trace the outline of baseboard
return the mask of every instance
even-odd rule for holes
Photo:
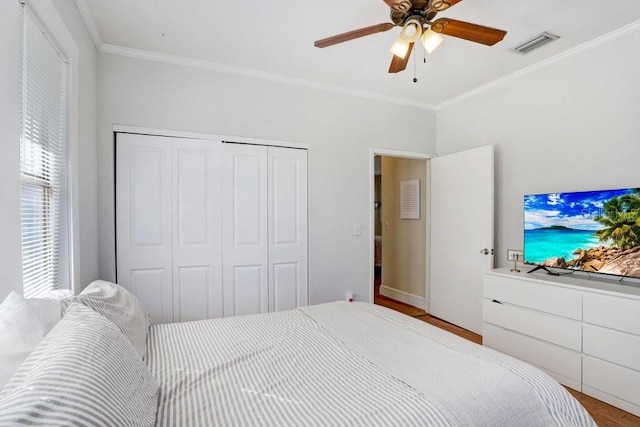
[[[384,285],[380,285],[380,294],[384,296],[404,303],[424,310],[426,311],[426,298],[413,294],[394,288]]]

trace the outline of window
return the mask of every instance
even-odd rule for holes
[[[22,66],[22,120],[20,148],[21,176],[21,218],[23,274],[23,289],[25,297],[35,297],[49,290],[69,287],[69,240],[67,208],[68,201],[67,192],[67,121],[67,107],[68,63],[54,43],[48,36],[32,11],[25,4],[24,15]]]

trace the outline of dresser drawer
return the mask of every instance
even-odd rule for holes
[[[490,274],[485,274],[484,279],[484,296],[489,299],[495,299],[502,302],[520,306],[576,320],[582,320],[582,293],[574,290],[538,283],[518,277],[503,277]]]
[[[638,335],[640,335],[640,300],[599,294],[584,293],[584,322],[607,327],[618,330]]]
[[[638,371],[640,371],[640,336],[630,334],[587,324],[583,325],[583,353],[610,361]]]
[[[627,368],[587,356],[583,356],[583,385],[590,387],[636,405],[640,405],[640,372]]]
[[[576,352],[505,329],[489,324],[484,322],[483,329],[483,345],[500,351],[537,366],[541,368],[551,375],[559,382],[580,391],[581,374],[582,366],[581,354]]]
[[[498,326],[574,350],[578,352],[582,351],[582,326],[581,322],[503,303],[497,303],[491,300],[484,299],[483,320]]]

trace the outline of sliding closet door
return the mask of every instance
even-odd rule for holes
[[[221,190],[221,143],[216,141],[187,139],[173,139],[172,164],[172,228],[173,250],[173,315],[176,322],[219,317],[223,317],[222,290],[222,269],[221,210],[220,206]]]
[[[225,143],[222,147],[223,153],[222,203],[223,209],[223,283],[224,317],[265,312],[269,311],[268,291],[267,200],[267,146]]]
[[[172,285],[171,166],[172,147],[170,138],[128,134],[118,134],[116,149],[116,229],[117,251],[117,282],[138,296],[145,308],[149,310],[154,323],[172,322],[173,318]]]
[[[308,304],[307,224],[307,150],[273,147],[268,147],[268,221],[269,308],[270,312],[291,309]]]

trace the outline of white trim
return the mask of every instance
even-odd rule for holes
[[[85,0],[75,0],[76,5],[79,11],[87,29],[92,39],[97,50],[99,51],[104,43],[102,36],[96,22],[90,9]]]
[[[194,68],[265,80],[324,91],[339,94],[417,108],[432,111],[436,109],[435,105],[420,102],[406,99],[388,96],[317,82],[249,69],[202,60],[124,47],[103,43],[100,48],[100,52],[110,54],[151,61]]]
[[[153,135],[160,136],[183,138],[201,139],[216,140],[239,143],[261,145],[275,146],[289,148],[308,149],[310,144],[285,141],[272,140],[228,135],[222,135],[205,133],[162,129],[113,124],[112,128],[113,132]]]
[[[385,285],[380,285],[380,294],[384,296],[409,305],[422,309],[426,311],[426,298],[413,294]]]
[[[369,172],[369,183],[370,181],[369,196],[370,215],[369,224],[369,272],[369,302],[374,303],[374,286],[373,288],[375,269],[374,270],[375,260],[375,249],[374,245],[375,227],[375,209],[374,205],[375,199],[375,156],[379,155],[381,156],[407,158],[409,159],[424,160],[427,162],[427,182],[429,182],[428,166],[429,166],[428,160],[437,157],[435,154],[422,153],[380,148],[370,148],[369,153],[369,161],[370,165]],[[425,291],[428,290],[429,267],[428,262],[428,255],[425,261]],[[429,221],[427,218],[427,234],[425,238],[427,253],[429,248]],[[426,312],[427,300],[424,298],[423,306]],[[429,202],[429,196],[427,193],[427,203]],[[427,204],[427,212],[429,207]]]
[[[372,158],[377,155],[391,157],[396,157],[416,159],[429,159],[437,157],[437,155],[432,153],[413,152],[407,151],[397,150],[378,148],[371,148],[370,153],[372,154]]]
[[[463,101],[474,96],[510,82],[532,73],[568,59],[579,54],[596,48],[609,43],[627,35],[635,32],[640,29],[640,19],[634,22],[597,38],[589,41],[532,65],[484,85],[437,105],[436,110],[440,110]]]

